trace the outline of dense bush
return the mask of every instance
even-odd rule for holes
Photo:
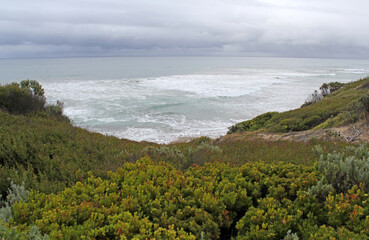
[[[246,121],[232,126],[229,128],[228,134],[243,131],[252,131],[257,130],[261,128],[265,127],[266,122],[272,118],[278,112],[268,112],[263,114],[262,114],[251,120]]]
[[[148,159],[142,159],[135,164],[127,163],[115,173],[110,173],[107,181],[91,176],[85,184],[79,183],[55,195],[46,195],[42,193],[31,192],[30,199],[27,203],[14,204],[14,219],[10,224],[17,224],[19,228],[25,229],[34,224],[53,239],[59,236],[65,239],[92,238],[118,239],[122,235],[129,239],[135,237],[142,239],[153,237],[163,239],[170,235],[183,239],[201,238],[201,234],[205,239],[230,237],[238,232],[234,228],[237,222],[244,216],[257,215],[256,208],[265,208],[264,200],[274,199],[270,204],[278,208],[281,203],[294,201],[297,197],[300,190],[306,190],[317,182],[317,178],[311,167],[304,167],[280,164],[276,165],[268,165],[260,163],[244,165],[240,168],[220,163],[191,167],[184,173],[165,163],[155,163]],[[248,226],[243,228],[238,223],[239,234],[249,233]],[[285,236],[289,227],[284,227],[278,231],[278,236]],[[254,222],[255,226],[263,222]]]
[[[48,195],[40,192],[32,191],[28,202],[15,203],[13,207],[14,217],[7,223],[27,232],[34,224],[40,229],[42,234],[48,234],[51,239],[172,239],[272,239],[323,239],[351,237],[369,238],[369,196],[364,192],[362,187],[355,186],[345,194],[330,192],[322,202],[313,194],[309,193],[309,189],[316,185],[321,174],[312,167],[305,167],[288,164],[276,164],[254,163],[237,167],[222,163],[205,164],[204,166],[192,166],[185,173],[164,162],[156,163],[145,157],[135,163],[127,163],[114,173],[110,172],[107,180],[90,175],[86,183],[79,183],[57,194]]]
[[[369,113],[369,93],[368,93],[364,94],[364,95],[360,97],[359,101],[361,105],[362,105],[365,112],[368,113]]]
[[[0,239],[3,240],[45,240],[49,239],[47,235],[42,235],[38,227],[32,226],[25,231],[18,231],[17,227],[13,227],[6,224],[9,220],[13,218],[12,207],[16,202],[22,201],[24,202],[28,200],[29,195],[29,191],[25,189],[24,184],[20,185],[14,184],[12,181],[9,191],[7,195],[6,200],[2,201],[0,199]]]
[[[364,144],[357,147],[350,146],[341,152],[336,152],[332,153],[324,154],[320,147],[315,148],[321,156],[318,164],[318,168],[325,176],[329,184],[331,184],[337,192],[341,193],[345,193],[353,187],[353,186],[358,185],[358,186],[363,184],[363,188],[368,194],[369,192],[369,148],[367,144]]]
[[[36,89],[34,92],[31,87],[26,85],[22,81],[21,85],[14,83],[3,86],[0,86],[0,109],[9,113],[24,114],[31,112],[35,112],[43,110],[45,106],[46,100],[43,95],[43,91]]]
[[[2,86],[0,86],[0,110],[10,113],[15,114],[45,113],[55,118],[69,122],[69,118],[63,114],[63,103],[58,101],[56,105],[46,105],[46,99],[44,95],[44,90],[38,82],[34,80],[25,80],[19,83],[13,83]]]

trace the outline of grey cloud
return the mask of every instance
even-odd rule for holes
[[[278,1],[270,0],[189,0],[185,1],[159,0],[155,1],[141,0],[129,1],[107,0],[70,0],[58,1],[36,0],[32,1],[20,0],[6,0],[0,7],[0,57],[100,56],[141,55],[236,55],[244,56],[253,55],[275,56],[352,57],[369,58],[369,30],[367,24],[369,17],[365,10],[369,8],[369,2],[365,0],[354,0],[349,2],[341,0],[282,0]]]

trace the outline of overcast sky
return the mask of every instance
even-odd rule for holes
[[[234,56],[276,56],[299,57],[352,58],[369,58],[369,0],[163,0],[1,0],[0,5],[0,58],[35,57],[119,56]]]

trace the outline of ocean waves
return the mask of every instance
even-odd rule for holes
[[[215,138],[225,134],[228,127],[238,122],[249,119],[268,111],[284,111],[301,106],[309,94],[320,87],[321,83],[334,81],[349,82],[369,75],[369,64],[365,61],[355,60],[244,58],[176,58],[174,66],[172,58],[151,58],[135,59],[132,63],[129,58],[99,59],[87,59],[76,61],[77,66],[70,68],[75,59],[49,60],[50,64],[55,61],[54,65],[61,67],[53,72],[43,72],[49,62],[41,61],[38,68],[37,61],[33,60],[33,72],[29,72],[14,60],[14,76],[8,74],[11,70],[3,73],[4,78],[13,79],[21,73],[28,74],[26,78],[37,79],[44,86],[48,102],[53,103],[59,100],[64,102],[65,112],[72,120],[75,125],[97,132],[138,141],[150,141],[163,143],[203,136],[207,136]],[[152,63],[154,67],[147,67]]]

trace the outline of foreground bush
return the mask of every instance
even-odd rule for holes
[[[314,194],[307,193],[309,189],[316,184],[321,176],[313,167],[306,167],[289,164],[274,164],[256,163],[235,167],[221,163],[206,164],[202,166],[193,166],[184,173],[165,163],[155,163],[145,157],[136,163],[127,163],[115,173],[110,172],[107,181],[90,175],[86,183],[80,183],[57,194],[50,195],[32,191],[28,202],[15,203],[13,207],[14,217],[8,223],[26,231],[35,224],[43,234],[48,234],[51,239],[227,239],[281,239],[291,237],[303,239],[318,239],[334,237],[342,240],[344,236],[369,238],[368,195],[360,188],[356,186],[346,194],[331,194],[321,203]]]
[[[6,224],[9,220],[13,218],[12,207],[16,202],[22,201],[24,202],[28,200],[29,195],[29,191],[25,189],[24,184],[20,185],[15,184],[12,182],[5,201],[1,201],[1,196],[0,199],[0,239],[3,240],[45,240],[49,239],[47,235],[42,235],[38,227],[32,226],[25,231],[18,231],[17,227],[10,226],[6,226]]]

